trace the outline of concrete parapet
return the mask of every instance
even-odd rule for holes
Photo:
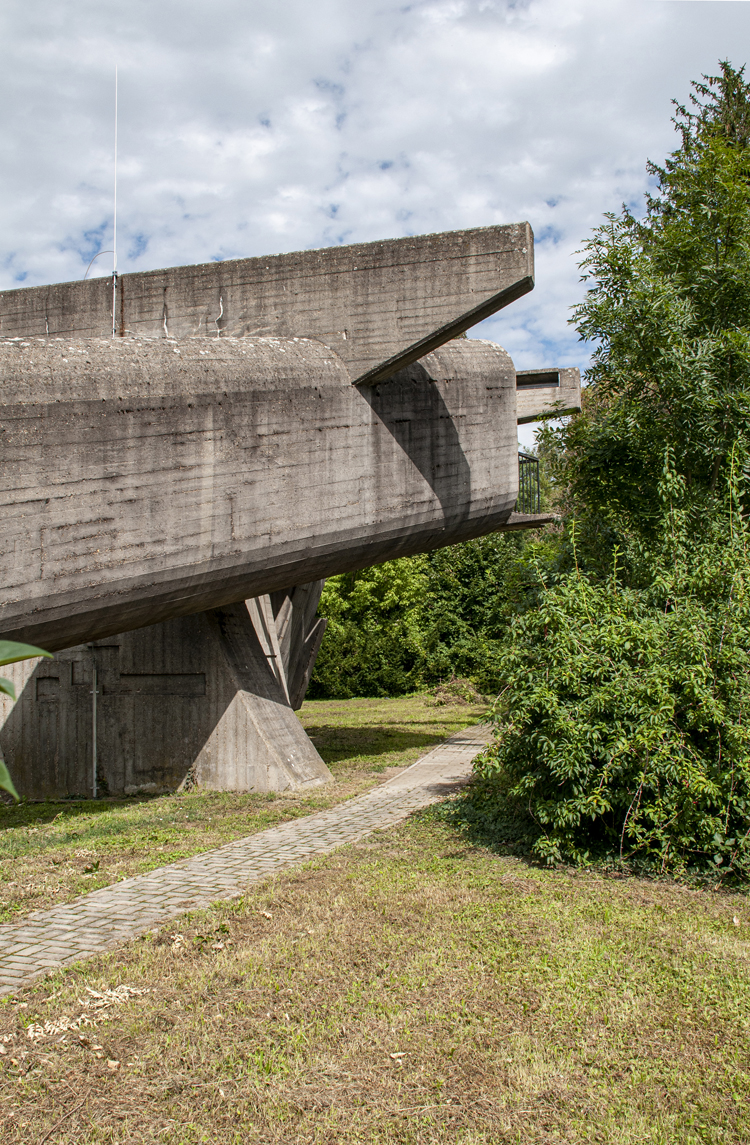
[[[516,375],[516,401],[517,423],[524,424],[551,417],[559,416],[581,411],[581,386],[580,371],[574,367],[518,371]]]
[[[195,336],[312,337],[334,346],[354,381],[382,380],[531,290],[534,284],[533,235],[528,222],[253,258],[223,261],[119,276],[114,327],[118,335],[185,339]],[[0,292],[0,337],[62,336],[67,339],[111,336],[113,330],[111,278]]]

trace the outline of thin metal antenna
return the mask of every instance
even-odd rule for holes
[[[116,65],[115,72],[115,118],[114,141],[114,199],[113,222],[113,273],[112,296],[112,337],[116,335],[116,301],[117,279],[117,141],[118,119],[118,69]]]

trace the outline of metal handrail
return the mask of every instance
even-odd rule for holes
[[[519,451],[518,456],[519,475],[518,494],[516,505],[516,511],[528,514],[536,514],[540,513],[541,498],[540,494],[539,463],[538,458]]]

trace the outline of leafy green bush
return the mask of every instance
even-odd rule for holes
[[[326,581],[318,612],[329,620],[308,694],[311,698],[323,697],[384,696],[404,694],[417,689],[419,681],[419,667],[423,661],[422,636],[419,619],[421,605],[427,588],[426,559],[422,556],[396,560],[358,572],[341,574]]]
[[[736,513],[714,523],[711,537],[698,548],[686,542],[679,514],[674,513],[660,553],[653,554],[662,572],[646,590],[622,586],[615,567],[607,580],[597,582],[578,569],[543,589],[538,606],[516,619],[503,649],[504,688],[493,709],[497,738],[476,764],[468,815],[498,838],[520,840],[544,860],[585,862],[608,855],[658,871],[712,870],[724,877],[748,877],[750,866],[750,534]]]
[[[554,535],[497,533],[472,541],[438,550],[428,555],[426,566],[428,585],[419,616],[422,638],[423,660],[419,672],[420,686],[431,686],[455,676],[469,680],[483,694],[496,694],[501,682],[501,651],[511,617],[527,607],[536,594],[536,576],[533,570],[533,560],[544,560],[555,545]]]
[[[401,694],[431,686],[455,676],[467,680],[482,693],[493,694],[498,689],[500,649],[510,617],[526,604],[536,590],[530,561],[532,553],[539,557],[555,543],[550,539],[532,542],[521,534],[496,534],[426,554],[396,560],[362,571],[332,577],[326,582],[319,611],[330,619],[309,692],[311,698]]]

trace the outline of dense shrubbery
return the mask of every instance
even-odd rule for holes
[[[319,612],[330,620],[315,670],[309,696],[399,695],[457,676],[467,679],[482,692],[494,694],[499,688],[499,656],[510,618],[520,609],[533,578],[529,563],[530,552],[544,551],[550,542],[530,545],[520,534],[497,534],[427,554],[390,562],[360,572],[332,577],[326,584]]]
[[[498,735],[478,765],[469,816],[498,839],[520,840],[546,861],[585,861],[607,855],[671,872],[710,866],[725,874],[750,875],[750,565],[747,529],[736,517],[716,523],[713,536],[697,550],[674,533],[668,538],[671,567],[646,588],[623,587],[615,567],[607,579],[597,580],[579,569],[543,590],[540,603],[515,621],[500,663],[506,684],[493,710]]]
[[[422,659],[422,643],[418,617],[427,582],[422,558],[404,558],[355,573],[337,575],[327,580],[319,608],[320,613],[328,618],[327,630],[316,664],[308,696],[313,697],[336,697],[399,695],[414,690],[418,682],[418,667]]]

